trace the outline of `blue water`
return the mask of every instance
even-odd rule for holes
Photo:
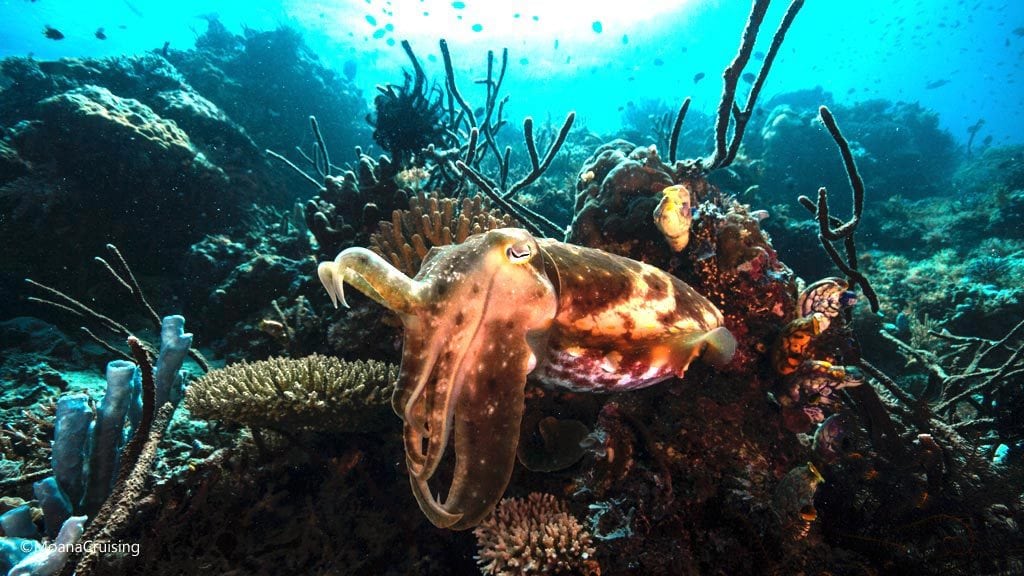
[[[431,74],[443,73],[436,41],[448,39],[462,85],[485,74],[485,50],[509,48],[510,62],[505,92],[513,96],[507,107],[513,122],[526,115],[559,119],[574,109],[588,128],[607,133],[619,126],[622,108],[632,101],[661,99],[673,107],[684,97],[693,96],[693,109],[711,113],[721,93],[721,71],[733,56],[751,3],[746,1],[654,0],[573,2],[531,1],[513,2],[403,0],[232,2],[113,0],[93,3],[68,0],[1,0],[0,56],[33,55],[38,59],[129,54],[161,47],[165,41],[177,48],[188,48],[207,26],[203,18],[214,12],[230,31],[294,26],[323,61],[340,71],[348,61],[355,64],[356,80],[369,100],[377,84],[401,81],[400,69],[409,65],[398,41],[408,38]],[[794,23],[765,87],[763,102],[776,93],[822,85],[839,103],[878,98],[917,102],[940,113],[941,125],[963,142],[969,126],[984,117],[983,135],[992,135],[994,144],[1024,143],[1024,3],[1019,0],[809,0]],[[764,51],[787,3],[775,2],[770,11],[756,49]],[[45,25],[58,29],[66,38],[56,41],[43,37]],[[108,38],[100,40],[94,34],[101,27]]]

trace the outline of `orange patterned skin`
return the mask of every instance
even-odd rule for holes
[[[514,467],[527,378],[580,391],[604,392],[637,389],[683,373],[692,361],[704,351],[706,360],[719,365],[730,361],[736,344],[714,305],[683,282],[654,267],[608,253],[549,240],[538,240],[522,229],[498,229],[468,238],[464,243],[432,249],[415,278],[409,278],[378,255],[361,248],[345,249],[334,261],[321,263],[317,273],[334,301],[344,303],[343,284],[347,283],[398,314],[405,328],[402,365],[393,401],[395,412],[403,419],[407,466],[414,495],[426,516],[438,527],[466,530],[482,521],[502,497]],[[446,499],[440,503],[429,486],[450,441],[454,439],[455,467]]]

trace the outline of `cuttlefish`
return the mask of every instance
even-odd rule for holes
[[[609,392],[637,389],[682,374],[699,354],[716,366],[730,361],[736,342],[724,326],[720,310],[686,283],[652,266],[602,251],[534,237],[523,229],[499,229],[472,236],[463,243],[431,249],[414,279],[408,277],[380,256],[364,248],[347,248],[332,261],[319,264],[318,275],[335,305],[346,305],[343,288],[346,282],[399,316],[404,326],[404,344],[399,379],[391,404],[402,420],[407,465],[414,494],[423,512],[438,528],[467,529],[484,520],[504,494],[515,463],[528,375],[541,383],[580,391]],[[451,485],[443,503],[433,496],[429,485],[454,434],[455,465]]]

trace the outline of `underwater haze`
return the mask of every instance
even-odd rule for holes
[[[555,116],[574,109],[594,130],[612,131],[620,119],[619,108],[642,99],[659,99],[672,103],[692,95],[695,108],[711,113],[721,92],[720,72],[732,57],[749,3],[739,0],[643,0],[625,7],[621,2],[457,2],[418,0],[327,2],[296,1],[245,3],[106,1],[85,5],[71,1],[4,0],[0,5],[4,31],[0,43],[0,56],[34,56],[41,59],[132,54],[158,48],[168,41],[175,48],[188,48],[205,29],[204,18],[215,16],[232,31],[293,26],[324,63],[340,71],[348,61],[356,65],[356,83],[370,97],[375,86],[394,82],[407,61],[397,42],[408,39],[433,74],[441,71],[437,41],[445,37],[457,52],[466,54],[509,48],[509,112],[514,117],[541,114],[528,104],[542,100]],[[939,113],[941,124],[959,140],[966,140],[968,127],[985,118],[985,132],[997,143],[1019,143],[1024,137],[1024,90],[1021,85],[1024,62],[1024,4],[1008,0],[868,0],[861,2],[809,1],[790,32],[765,88],[765,95],[822,86],[844,104],[878,98],[916,102]],[[479,58],[457,63],[458,72],[472,79],[484,73]],[[48,40],[42,32],[46,25],[63,32],[61,41]],[[786,7],[778,4],[771,11],[775,17]],[[94,37],[98,29],[104,29],[105,40]],[[767,38],[757,47],[764,52]]]
[[[621,575],[904,574],[946,576],[1024,575],[1024,90],[1024,0],[556,0],[146,1],[0,0],[0,576],[81,576],[214,574]]]

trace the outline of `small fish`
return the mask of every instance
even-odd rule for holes
[[[661,58],[655,58],[652,63],[656,66],[660,66],[664,65],[664,60]]]
[[[747,72],[748,73],[744,73],[741,77],[744,82],[749,83],[753,83],[755,79],[755,75],[753,73]]]
[[[477,107],[473,112],[475,118],[478,119],[482,118],[484,116],[485,110],[483,107]]]
[[[1024,27],[1019,27],[1013,30],[1013,34],[1019,37],[1024,37]]]
[[[124,4],[137,16],[141,18],[143,17],[143,13],[136,7],[130,2],[128,0],[124,0]]]
[[[940,79],[929,82],[925,85],[925,89],[929,90],[936,89],[945,85],[949,83],[949,79]]]
[[[100,40],[104,40],[107,39],[107,35],[106,35],[103,27],[101,27],[96,30],[94,34],[96,38]]]
[[[695,84],[702,80],[705,76],[705,72],[700,72],[695,75],[693,79],[693,83]]]
[[[757,51],[753,53],[754,60],[755,59],[759,61],[763,61],[765,57],[764,53],[760,51]]]
[[[64,34],[57,29],[50,26],[46,25],[43,31],[44,36],[48,39],[55,40],[61,40],[65,38]]]
[[[346,78],[351,81],[355,78],[357,71],[357,61],[350,59],[344,62],[343,67],[343,73]]]

